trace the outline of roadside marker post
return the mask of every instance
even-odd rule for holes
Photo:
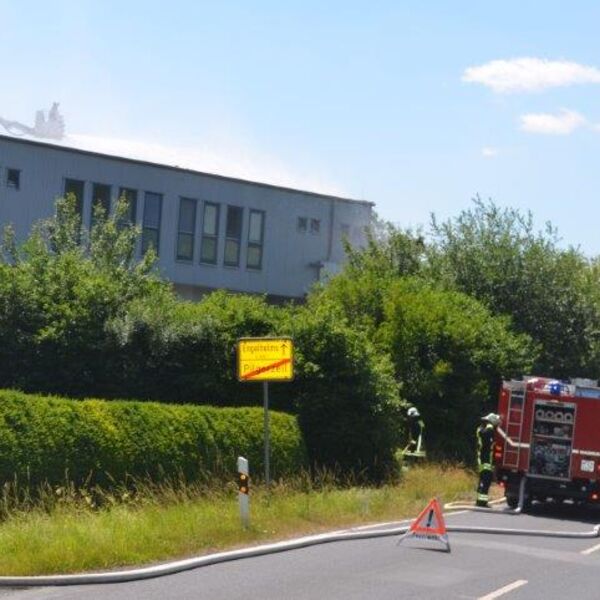
[[[444,520],[441,508],[438,499],[434,498],[427,505],[411,525],[408,531],[399,538],[398,545],[404,541],[415,540],[426,543],[441,544],[446,551],[450,553],[450,545]]]
[[[270,487],[270,426],[269,403],[269,389],[268,385],[270,381],[292,381],[294,377],[293,350],[293,340],[288,337],[266,337],[262,338],[239,338],[237,348],[237,373],[239,382],[263,381],[264,435],[264,458],[265,480],[266,486]]]
[[[247,459],[241,456],[237,458],[238,481],[238,495],[240,514],[242,525],[244,528],[248,528],[249,524],[249,464]]]

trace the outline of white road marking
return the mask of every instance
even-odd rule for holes
[[[600,550],[600,544],[598,544],[594,546],[584,550],[580,552],[583,555],[588,555],[598,550]]]
[[[514,582],[503,587],[484,596],[479,597],[477,600],[493,600],[510,592],[528,583],[528,580],[518,580]]]

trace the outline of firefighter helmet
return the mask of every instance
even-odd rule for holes
[[[494,413],[490,413],[481,419],[484,421],[487,421],[495,427],[499,425],[500,423],[500,416]]]

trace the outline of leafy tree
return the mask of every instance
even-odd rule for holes
[[[384,320],[383,300],[386,289],[400,277],[418,274],[422,271],[425,257],[425,242],[419,232],[414,233],[410,230],[402,230],[389,223],[381,222],[377,229],[367,231],[367,247],[355,249],[346,244],[348,261],[342,273],[330,279],[325,286],[316,289],[311,296],[313,304],[325,301],[331,301],[341,307],[346,318],[355,326],[374,331]]]
[[[590,263],[576,248],[560,248],[557,232],[549,223],[543,231],[535,231],[531,213],[523,214],[513,209],[500,209],[492,201],[485,202],[477,198],[472,209],[464,211],[456,218],[442,223],[432,220],[433,243],[429,252],[430,277],[456,288],[482,301],[496,314],[510,315],[515,329],[531,336],[540,346],[539,356],[533,365],[534,373],[558,377],[581,376],[599,376],[597,352],[600,319],[597,298],[598,278],[590,273]]]
[[[150,253],[140,261],[135,260],[137,232],[134,227],[116,228],[116,221],[127,208],[120,202],[112,218],[98,218],[89,238],[81,229],[79,217],[75,209],[75,198],[71,196],[57,201],[55,217],[36,225],[28,239],[21,245],[17,244],[10,228],[4,234],[3,259],[0,263],[0,383],[4,386],[15,386],[27,390],[57,392],[75,395],[87,394],[91,386],[100,386],[110,368],[110,342],[105,329],[106,323],[124,310],[128,303],[136,299],[165,296],[170,293],[168,286],[158,280],[152,270],[154,258]]]

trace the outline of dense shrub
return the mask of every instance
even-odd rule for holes
[[[345,474],[351,473],[375,481],[383,479],[395,470],[394,451],[401,442],[403,425],[402,406],[392,364],[387,355],[376,351],[372,342],[364,332],[352,328],[337,307],[331,303],[323,302],[289,310],[279,314],[282,320],[280,327],[294,337],[296,352],[295,360],[297,372],[296,380],[288,387],[278,386],[278,392],[293,395],[309,456],[313,464],[327,467]]]
[[[181,477],[188,481],[195,481],[216,474],[233,474],[236,469],[236,457],[241,454],[249,459],[253,476],[260,478],[263,468],[263,411],[258,408],[221,409],[212,407],[172,406],[154,403],[91,400],[76,401],[52,397],[34,396],[12,391],[0,391],[0,481],[18,480],[34,486],[42,483],[59,484],[68,480],[80,485],[84,482],[106,486],[126,482],[128,478],[150,478],[157,483],[166,478]],[[305,450],[296,417],[273,411],[271,419],[272,474],[277,477],[297,472],[306,466]]]
[[[276,334],[274,320],[275,309],[267,304],[263,298],[216,292],[197,304],[182,302],[173,297],[159,299],[154,295],[130,303],[120,315],[106,324],[107,360],[112,363],[101,386],[94,387],[94,394],[104,397],[127,397],[177,403],[186,402],[224,406],[254,405],[263,401],[259,385],[253,384],[241,384],[237,381],[236,366],[236,344],[239,337]],[[288,401],[277,407],[290,409],[292,404]]]

